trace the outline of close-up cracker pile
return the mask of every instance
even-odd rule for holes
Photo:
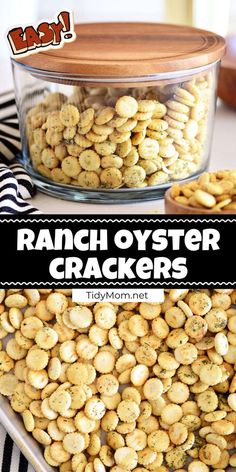
[[[136,303],[73,303],[71,297],[72,291],[68,289],[42,289],[8,290],[0,289],[0,389],[0,393],[8,398],[12,409],[22,417],[25,428],[42,447],[45,459],[49,465],[59,468],[60,472],[150,472],[211,472],[224,472],[228,466],[236,467],[236,455],[234,451],[236,444],[236,290],[199,290],[177,289],[165,290],[165,299],[162,304]]]

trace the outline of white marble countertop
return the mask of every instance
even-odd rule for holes
[[[42,212],[48,214],[132,214],[163,213],[164,209],[163,200],[158,200],[140,203],[107,205],[108,204],[95,204],[72,202],[63,200],[46,195],[38,191],[37,195],[32,200],[32,204]],[[227,108],[223,103],[219,103],[217,108],[210,164],[210,170],[227,169],[236,169],[236,110]]]

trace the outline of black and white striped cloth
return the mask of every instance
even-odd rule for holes
[[[10,437],[5,431],[0,424],[0,472],[34,472],[34,470],[30,464],[27,461],[24,456],[19,450]]]
[[[18,121],[15,101],[13,92],[8,92],[0,95],[0,214],[34,214],[41,213],[24,200],[26,200],[34,196],[35,192],[35,188],[31,179],[19,162],[17,162],[16,157],[20,152],[21,146]]]
[[[0,95],[0,217],[5,214],[35,214],[40,213],[28,203],[24,200],[31,198],[35,193],[35,188],[31,179],[15,158],[19,153],[21,148],[18,121],[14,96],[13,92]],[[0,426],[0,472],[35,472],[30,465],[1,425]]]

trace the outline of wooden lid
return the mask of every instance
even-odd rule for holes
[[[182,71],[205,66],[219,60],[224,53],[225,43],[223,38],[211,32],[185,26],[151,23],[94,23],[90,24],[79,24],[74,27],[78,37],[74,42],[65,44],[63,48],[46,50],[36,54],[13,60],[28,67],[42,71],[51,72],[68,75],[94,77],[108,77],[116,79],[120,77],[129,78],[148,76],[156,74]]]

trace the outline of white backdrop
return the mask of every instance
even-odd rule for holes
[[[56,0],[56,9],[59,10],[65,8],[73,10],[75,13],[75,19],[80,21],[160,21],[164,21],[164,6],[165,0],[65,0]],[[51,14],[52,8],[52,1],[43,1],[40,7],[40,13],[46,16]]]
[[[75,21],[83,22],[94,21],[164,21],[164,6],[165,0],[45,0],[0,0],[0,16],[1,20],[0,25],[0,93],[5,90],[12,88],[12,81],[8,47],[4,37],[8,28],[15,25],[31,23],[38,19],[51,19],[57,13],[64,9],[74,11]]]
[[[63,9],[72,10],[75,15],[75,21],[83,22],[94,21],[144,21],[161,22],[165,21],[166,15],[165,3],[170,0],[0,0],[0,93],[5,90],[12,88],[12,81],[8,49],[6,41],[4,37],[8,28],[14,25],[31,23],[38,19],[52,19],[56,13]],[[193,18],[195,25],[200,27],[214,30],[222,34],[226,34],[228,27],[228,20],[230,16],[229,29],[230,32],[236,32],[236,0],[187,0],[192,1],[193,9]],[[184,5],[184,1],[176,0],[176,6],[180,7]],[[175,22],[175,13],[173,10],[173,17],[172,22]]]

